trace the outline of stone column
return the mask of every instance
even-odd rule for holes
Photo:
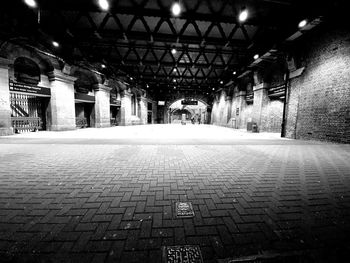
[[[131,123],[131,92],[130,94],[127,90],[123,90],[125,91],[121,92],[121,100],[120,117],[121,125],[125,126],[126,125],[130,125]]]
[[[141,124],[147,124],[147,119],[148,111],[147,104],[148,102],[146,98],[145,97],[141,97],[140,105],[141,107],[141,113],[140,117],[141,121]]]
[[[262,123],[261,121],[262,115],[261,117],[263,107],[267,104],[268,100],[267,87],[267,83],[261,83],[253,87],[254,96],[253,107],[253,111],[252,115],[253,119],[252,121],[257,123],[259,131],[260,129],[264,127],[261,127]]]
[[[227,95],[225,99],[225,103],[226,107],[225,106],[226,110],[225,108],[226,114],[226,124],[225,126],[231,127],[232,125],[232,123],[230,123],[231,118],[232,104],[232,97],[228,95]]]
[[[245,98],[246,94],[246,91],[239,91],[237,95],[237,108],[234,110],[236,118],[236,127],[240,129],[245,128],[244,117],[242,113],[244,112],[246,104]],[[237,114],[238,111],[238,115]],[[238,107],[238,110],[237,109]]]
[[[53,76],[50,80],[51,96],[50,104],[51,118],[51,125],[50,130],[56,131],[67,130],[72,130],[76,128],[75,117],[75,112],[74,89],[74,83],[77,78],[67,75],[58,70],[54,70]]]
[[[105,85],[101,84],[97,84],[94,86],[95,98],[94,112],[95,120],[95,125],[93,125],[97,128],[110,127],[110,94],[111,88]]]
[[[11,61],[3,58],[0,58],[0,136],[3,135],[9,135],[13,134],[13,129],[11,123],[10,97],[9,86],[9,69],[8,65],[11,64]]]

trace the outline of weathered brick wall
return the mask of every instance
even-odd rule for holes
[[[223,91],[221,91],[217,99],[215,100],[214,100],[211,118],[212,124],[216,125],[225,126],[227,125],[227,106],[226,104],[230,102],[227,100],[226,99],[226,93]]]
[[[282,117],[283,111],[283,102],[279,100],[268,100],[267,104],[263,106],[261,113],[261,124],[260,131],[269,132],[281,132]]]
[[[247,122],[252,120],[253,104],[246,104],[241,110],[239,117],[239,128],[242,129],[246,129],[247,127]]]
[[[288,105],[286,135],[291,138],[312,139],[348,143],[350,142],[350,32],[345,29],[337,29],[330,25],[317,28],[302,40],[303,54],[298,54],[304,58],[305,71],[301,76],[291,81]]]
[[[230,100],[227,100],[225,92],[221,92],[217,100],[214,101],[212,113],[212,124],[221,126],[232,127],[232,118],[236,119],[236,128],[243,129],[247,129],[247,121],[255,121],[259,123],[259,130],[262,132],[280,132],[281,130],[283,104],[281,101],[269,100],[266,95],[263,103],[261,102],[262,98],[258,98],[254,95],[254,104],[247,104],[244,97],[239,97],[236,91]],[[231,114],[230,119],[228,119],[228,110]],[[237,109],[239,107],[238,115],[236,115]],[[257,107],[261,107],[261,109],[257,110]],[[260,103],[258,103],[259,99],[260,99]]]

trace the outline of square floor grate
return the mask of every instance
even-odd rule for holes
[[[167,246],[163,247],[163,262],[166,263],[203,263],[203,261],[201,251],[199,246],[195,245],[185,245],[181,246]]]
[[[176,212],[176,216],[180,218],[185,218],[194,217],[194,211],[191,202],[176,202],[176,208],[175,206]]]

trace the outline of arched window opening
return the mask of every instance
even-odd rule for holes
[[[74,74],[75,77],[77,77],[77,79],[74,84],[74,87],[76,91],[77,92],[85,94],[87,94],[92,91],[92,86],[93,82],[91,79],[91,77],[84,72],[78,71],[77,70]]]
[[[15,60],[14,65],[14,73],[16,81],[34,85],[37,85],[40,81],[40,69],[38,65],[32,60],[28,58],[24,57],[20,57]]]

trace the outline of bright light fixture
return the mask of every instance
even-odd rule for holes
[[[248,11],[249,10],[245,9],[244,10],[243,9],[239,15],[239,21],[242,22],[246,21],[246,20],[248,17]]]
[[[59,43],[55,41],[54,42],[53,40],[52,45],[57,48],[58,46],[59,48]]]
[[[216,88],[212,88],[213,92],[215,89]]]
[[[176,72],[178,70],[175,68],[174,67],[173,72]]]
[[[102,10],[107,11],[109,8],[109,4],[107,0],[99,0],[98,3],[99,5]]]
[[[305,20],[300,21],[298,25],[299,28],[304,28],[302,27],[306,26],[307,22],[307,20],[303,19]]]
[[[25,0],[24,2],[30,7],[34,8],[37,7],[37,2],[36,4],[35,0]]]
[[[234,70],[233,75],[236,75],[236,71],[235,72]]]
[[[173,55],[177,53],[177,51],[174,47],[173,49],[172,47],[171,52]]]
[[[130,80],[133,80],[132,76],[131,78],[130,76]]]
[[[149,86],[150,85],[146,84],[146,87],[149,88]]]
[[[174,89],[176,89],[176,87],[174,85]]]
[[[259,55],[257,54],[255,54],[253,58],[255,59],[255,60],[259,58]]]
[[[176,79],[173,79],[173,82],[176,82]]]
[[[102,69],[103,68],[106,68],[106,65],[105,64],[101,64]]]
[[[171,11],[174,16],[179,16],[181,12],[181,7],[179,3],[178,2],[174,2],[172,6],[171,7]]]
[[[223,81],[221,79],[220,84],[223,84]]]

